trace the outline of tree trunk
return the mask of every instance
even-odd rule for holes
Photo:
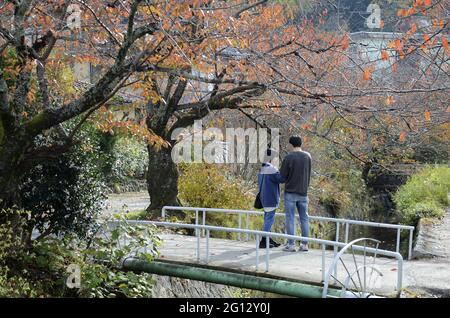
[[[23,149],[26,147],[21,143],[7,137],[0,146],[0,210],[13,207],[14,205],[20,208],[19,191],[18,193],[19,181],[22,175],[22,172],[19,164],[25,151]]]
[[[0,224],[4,224],[8,221],[13,230],[13,235],[22,240],[26,244],[30,244],[32,229],[23,225],[26,220],[26,214],[19,214],[18,211],[21,207],[21,201],[19,193],[20,181],[25,172],[23,167],[20,164],[25,152],[27,146],[27,142],[21,142],[14,138],[8,137],[4,137],[0,144]]]
[[[160,216],[162,207],[166,205],[179,205],[179,202],[177,198],[178,194],[178,171],[176,166],[171,157],[171,152],[172,148],[162,148],[159,150],[154,149],[152,146],[148,146],[149,162],[147,178],[148,191],[150,196],[151,203],[147,210],[152,218]]]

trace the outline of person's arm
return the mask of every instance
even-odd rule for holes
[[[312,158],[310,154],[309,159],[309,172],[308,176],[309,178],[308,183],[308,187],[310,184],[312,169]]]
[[[285,157],[283,161],[281,166],[280,171],[281,176],[287,179],[289,175],[289,163],[287,157]]]
[[[278,172],[274,174],[273,175],[272,179],[273,177],[274,182],[279,183],[284,183],[286,182],[286,178],[279,172]]]

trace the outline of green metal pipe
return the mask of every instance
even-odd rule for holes
[[[171,276],[188,279],[226,285],[249,289],[258,290],[278,294],[304,298],[321,298],[323,289],[322,287],[287,281],[249,275],[222,271],[189,266],[156,261],[152,262],[143,261],[135,259],[126,259],[123,263],[123,269],[138,272],[144,272],[167,276]],[[340,291],[333,289],[329,289],[328,295],[335,297],[340,297]]]

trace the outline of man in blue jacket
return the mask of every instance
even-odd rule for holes
[[[278,208],[280,200],[280,183],[285,182],[285,178],[280,173],[276,167],[269,162],[279,154],[273,149],[267,149],[265,155],[264,162],[258,175],[258,182],[261,202],[264,209],[264,223],[262,231],[270,232],[275,218],[276,209]],[[270,238],[270,248],[278,247],[280,244]],[[266,248],[266,237],[263,237],[259,245],[260,248]]]

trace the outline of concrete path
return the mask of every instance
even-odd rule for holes
[[[277,278],[286,278],[314,284],[322,284],[322,250],[311,250],[307,252],[299,252],[291,253],[282,251],[282,247],[270,249],[269,257],[270,261],[269,274]],[[235,241],[219,239],[210,239],[210,251],[209,266],[238,270],[242,272],[256,272],[256,241],[251,242]],[[182,262],[188,264],[197,264],[197,258],[196,250],[197,242],[196,237],[173,234],[162,234],[163,244],[159,249],[161,253],[160,259]],[[377,275],[373,275],[370,285],[377,294],[388,296],[394,296],[396,291],[398,264],[395,259],[377,257],[375,265],[382,272],[383,276],[376,279]],[[259,256],[258,271],[265,273],[265,249],[260,249]],[[350,272],[354,271],[355,265],[351,253],[344,256],[344,262]],[[206,241],[203,237],[200,246],[200,264],[205,264],[206,250]],[[333,251],[326,251],[325,269],[328,270],[333,258]],[[343,282],[346,276],[346,271],[341,263],[338,267],[338,279]],[[356,255],[356,261],[359,266],[363,264],[363,255]],[[366,261],[372,262],[372,257]],[[357,285],[359,281],[355,278]]]
[[[450,208],[448,208],[443,219],[441,220],[422,219],[420,223],[420,229],[416,245],[414,249],[414,256],[420,258],[429,257],[433,257],[450,260]]]
[[[106,206],[103,212],[103,215],[106,216],[117,213],[138,211],[144,210],[149,206],[150,202],[149,194],[145,190],[140,192],[129,192],[117,194],[114,193],[108,194],[108,198],[106,202]]]
[[[409,270],[407,273],[411,290],[416,291],[420,294],[424,292],[430,295],[437,295],[441,297],[450,297],[450,208],[447,207],[445,217],[441,220],[435,220],[425,219],[421,220],[419,232],[416,245],[413,252],[414,260],[410,262]]]

